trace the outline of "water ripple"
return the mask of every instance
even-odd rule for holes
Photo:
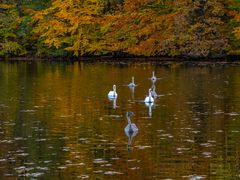
[[[123,174],[123,173],[115,171],[107,171],[103,173],[106,175],[119,175]]]
[[[152,148],[152,147],[147,145],[143,146],[139,145],[138,146],[134,146],[137,148],[142,150],[148,148]]]
[[[94,158],[93,163],[97,164],[101,164],[109,162],[105,160],[104,160],[100,158],[99,159],[95,159]]]

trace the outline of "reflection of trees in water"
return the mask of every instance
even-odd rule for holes
[[[232,152],[235,151],[236,146],[228,135],[232,136],[230,128],[236,128],[234,126],[230,127],[228,124],[232,122],[230,116],[226,115],[229,111],[229,104],[234,99],[228,98],[230,93],[225,90],[232,91],[232,88],[226,89],[226,82],[228,78],[222,74],[214,74],[216,72],[208,71],[203,74],[198,74],[197,78],[196,76],[192,77],[194,81],[193,85],[192,90],[188,98],[187,102],[190,102],[187,105],[190,110],[190,120],[191,128],[188,136],[193,138],[194,144],[192,147],[192,151],[196,154],[203,154],[197,158],[195,163],[196,169],[199,167],[198,161],[203,161],[203,163],[207,163],[202,159],[207,158],[216,160],[220,157],[224,158],[217,163],[211,165],[214,167],[218,164],[224,164],[225,158],[233,159]],[[223,173],[224,169],[219,173]],[[219,151],[216,156],[216,151]]]
[[[125,79],[122,74],[130,76],[132,72],[132,66],[124,68],[113,67],[103,64],[84,64],[79,70],[79,63],[73,64],[59,64],[50,66],[39,63],[33,66],[33,71],[27,72],[31,65],[22,64],[18,69],[16,64],[10,65],[9,72],[5,72],[7,67],[0,68],[5,70],[0,79],[2,86],[1,93],[1,103],[10,106],[6,108],[0,107],[0,118],[6,121],[0,121],[0,127],[4,129],[4,134],[0,134],[1,140],[8,137],[12,138],[31,135],[29,139],[25,141],[17,140],[14,144],[1,143],[0,159],[5,158],[2,154],[16,157],[16,151],[24,147],[29,156],[16,158],[16,163],[11,165],[4,163],[5,172],[11,172],[16,164],[33,161],[40,166],[43,161],[52,160],[46,166],[52,169],[68,164],[85,164],[78,167],[69,165],[66,170],[61,170],[61,174],[73,176],[83,172],[91,173],[95,170],[104,169],[102,170],[117,169],[137,179],[141,179],[141,174],[159,177],[170,177],[175,178],[187,174],[205,174],[210,177],[212,172],[217,171],[217,177],[223,177],[224,173],[232,175],[237,172],[239,155],[239,129],[240,125],[239,116],[235,114],[240,112],[239,94],[239,69],[230,68],[227,72],[214,68],[176,67],[169,69],[158,67],[158,74],[164,74],[165,78],[155,85],[160,92],[166,95],[158,99],[157,106],[154,107],[154,115],[152,119],[144,119],[146,108],[142,103],[129,102],[129,90],[126,86],[121,88],[118,101],[121,105],[116,110],[112,108],[112,103],[108,101],[106,94],[109,82],[117,82],[121,84]],[[136,139],[127,139],[122,130],[125,124],[122,120],[121,114],[130,108],[135,109],[138,127],[141,132]],[[148,89],[150,84],[143,84],[149,75],[150,65],[134,66],[134,74],[141,76],[141,84],[135,90],[135,99],[143,97],[144,93],[142,89]],[[139,167],[143,173],[134,174],[132,170],[126,169],[126,159],[136,159],[141,163],[129,162],[129,168]],[[126,143],[133,145],[137,144],[132,154],[128,154],[126,150]],[[20,112],[20,110],[37,110],[33,112]],[[93,178],[102,176],[93,173]],[[51,170],[48,173],[58,173]],[[42,139],[48,139],[45,141],[38,141]]]
[[[237,144],[233,145],[233,141],[228,138],[230,132],[226,132],[226,128],[230,128],[227,124],[234,121],[229,121],[229,117],[222,113],[217,115],[213,114],[218,110],[228,112],[229,110],[226,111],[226,104],[229,104],[229,99],[224,95],[229,93],[225,90],[231,91],[233,88],[227,88],[225,81],[228,79],[225,75],[222,70],[215,70],[205,67],[200,68],[196,67],[185,68],[178,66],[171,70],[171,74],[166,75],[161,84],[161,92],[170,92],[172,95],[163,97],[160,101],[163,106],[160,108],[165,111],[165,116],[160,114],[159,109],[154,112],[155,116],[161,117],[162,121],[158,125],[161,129],[160,137],[167,137],[172,134],[174,138],[173,141],[168,140],[169,144],[165,146],[169,151],[169,155],[172,160],[180,161],[184,159],[190,162],[185,165],[191,167],[193,174],[199,174],[199,172],[207,172],[209,169],[209,161],[215,158],[216,162],[211,165],[214,166],[226,163],[222,161],[218,161],[216,156],[226,157],[226,153],[234,152]],[[170,156],[175,153],[180,153],[179,157]],[[231,149],[225,148],[231,140],[231,146],[227,146]],[[174,150],[174,146],[179,148],[179,150]],[[219,98],[215,98],[214,94],[217,94]],[[170,115],[173,119],[168,119]],[[179,165],[184,164],[179,161]],[[153,126],[157,126],[157,124],[153,124]],[[158,142],[158,139],[153,141]],[[223,175],[223,170],[220,176]],[[166,160],[165,155],[163,158]],[[165,152],[167,150],[161,150]]]

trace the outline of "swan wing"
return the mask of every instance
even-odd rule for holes
[[[130,129],[130,124],[128,124],[124,129],[124,130],[127,135]]]
[[[109,91],[108,96],[108,97],[112,99],[113,98],[117,98],[117,93],[113,91]]]
[[[146,103],[153,103],[154,101],[155,100],[151,97],[146,97],[144,101]]]
[[[134,132],[138,131],[138,130],[137,126],[133,123],[132,122],[131,127]]]
[[[145,102],[149,102],[149,97],[146,97],[144,101]]]

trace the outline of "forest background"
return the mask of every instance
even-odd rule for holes
[[[0,57],[62,57],[103,56],[107,55],[114,56],[129,56],[162,57],[213,58],[238,57],[240,54],[240,0],[0,0]]]

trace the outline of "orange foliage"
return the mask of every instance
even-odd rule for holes
[[[113,45],[108,47],[110,51],[121,51],[137,55],[155,56],[156,55],[166,55],[168,52],[163,48],[165,43],[166,44],[170,42],[164,42],[169,38],[171,39],[173,31],[174,22],[174,18],[177,14],[173,11],[169,11],[169,13],[165,13],[166,8],[170,8],[168,6],[172,1],[165,3],[161,1],[153,1],[149,0],[139,1],[127,0],[124,5],[125,12],[124,14],[120,12],[118,15],[107,21],[112,23],[111,29],[108,35],[108,40],[109,45],[111,44]],[[163,12],[161,15],[161,10]]]
[[[124,9],[127,11],[131,11],[129,12],[139,10],[139,8],[143,7],[143,6],[148,4],[150,1],[151,0],[127,0],[124,5]]]

